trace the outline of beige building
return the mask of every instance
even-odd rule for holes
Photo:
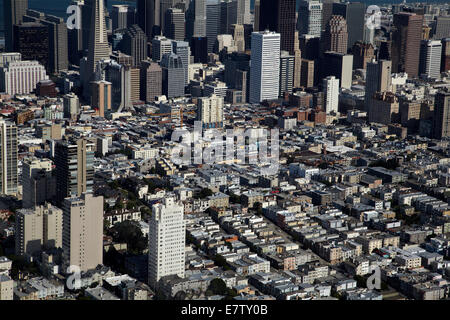
[[[27,157],[22,160],[22,174],[21,178],[23,190],[22,204],[23,208],[30,208],[34,206],[43,204],[46,200],[50,200],[55,194],[55,180],[52,176],[52,161],[48,159],[39,159],[35,157]]]
[[[0,301],[7,300],[13,300],[13,285],[14,281],[8,276],[4,275],[0,275]]]
[[[389,92],[378,92],[372,97],[369,109],[369,122],[374,122],[383,124],[387,125],[397,121],[399,114],[399,103],[398,98],[393,93]]]
[[[67,266],[74,265],[79,267],[83,271],[93,269],[103,262],[103,196],[96,197],[88,193],[84,193],[79,197],[66,198],[63,203],[63,242],[64,262]]]
[[[33,209],[21,209],[16,212],[16,228],[15,232],[16,246],[16,255],[33,255],[38,253],[42,250],[42,246],[50,248],[54,247],[57,248],[62,248],[62,219],[63,217],[62,210],[49,204],[46,204],[42,206],[38,206]]]
[[[91,82],[92,86],[92,96],[91,103],[93,108],[97,109],[100,117],[104,117],[105,113],[105,110],[111,110],[112,85],[111,82],[103,81],[99,81]]]

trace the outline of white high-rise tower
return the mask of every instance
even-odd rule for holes
[[[158,282],[163,276],[176,275],[184,279],[185,271],[185,232],[184,209],[182,204],[176,202],[173,197],[163,198],[163,203],[154,204],[152,208],[152,215],[149,224],[149,285],[154,288],[156,287]]]
[[[332,112],[337,113],[338,111],[339,87],[339,79],[338,79],[333,76],[329,76],[323,79],[323,88],[325,103],[325,108],[324,108],[327,114],[331,113]]]
[[[265,31],[261,32],[253,32],[251,39],[251,58],[250,81],[250,95],[249,99],[250,103],[259,103],[265,100],[272,100],[278,98],[279,90],[280,62],[280,35],[281,34],[269,31]]]

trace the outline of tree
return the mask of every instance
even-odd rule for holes
[[[258,215],[262,215],[262,204],[259,202],[255,202],[253,206],[253,208],[257,213]]]
[[[123,242],[127,243],[128,251],[134,254],[142,254],[142,251],[147,247],[147,243],[146,239],[143,235],[139,225],[137,222],[131,220],[127,220],[120,223],[115,224],[112,229],[112,233],[115,241],[119,242]]]
[[[214,278],[210,283],[208,290],[211,290],[212,293],[216,295],[226,295],[228,292],[226,284],[223,280],[219,278]]]

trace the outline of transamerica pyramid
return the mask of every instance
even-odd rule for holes
[[[95,72],[97,62],[103,59],[109,59],[110,53],[106,29],[105,15],[104,0],[93,0],[92,12],[91,21],[90,36],[88,50],[88,62],[87,60],[88,68],[88,72]]]

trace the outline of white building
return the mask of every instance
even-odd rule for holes
[[[300,2],[298,20],[298,29],[300,35],[305,34],[316,36],[321,36],[322,26],[322,3],[319,1],[311,0],[309,1],[305,0]]]
[[[148,146],[145,146],[138,149],[133,150],[132,153],[132,158],[135,159],[144,159],[142,160],[154,159],[158,156],[159,152],[159,150]]]
[[[172,41],[163,36],[156,36],[152,41],[152,59],[157,62],[161,61],[162,58],[164,54],[168,54],[172,53]]]
[[[420,57],[420,74],[426,78],[430,78],[439,79],[440,77],[441,60],[442,50],[442,45],[441,41],[437,40],[423,40],[421,44]]]
[[[279,90],[280,58],[280,35],[281,34],[269,31],[262,32],[253,32],[251,39],[251,58],[250,81],[250,95],[249,99],[250,103],[259,103],[265,100],[272,100],[278,98]]]
[[[329,76],[325,78],[324,77],[323,82],[324,100],[325,110],[327,114],[329,114],[333,112],[337,114],[338,110],[339,96],[339,79],[338,79],[333,76]]]
[[[154,289],[161,277],[172,275],[177,275],[184,279],[185,271],[185,234],[184,207],[180,202],[175,202],[175,199],[171,197],[163,198],[162,203],[154,204],[152,208],[152,215],[149,224],[149,283]]]
[[[35,90],[36,86],[39,81],[48,79],[48,75],[46,73],[45,67],[41,65],[38,61],[14,61],[8,63],[7,66],[0,69],[0,92],[5,92],[10,95],[23,94],[28,94]]]
[[[214,128],[223,127],[223,107],[224,101],[223,97],[217,96],[214,94],[209,97],[205,97],[198,99],[198,118],[202,123],[203,128]]]

